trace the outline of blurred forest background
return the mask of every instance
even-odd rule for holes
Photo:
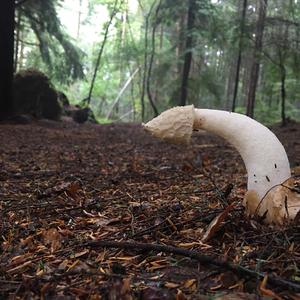
[[[34,67],[47,75],[57,90],[63,92],[72,104],[91,108],[99,122],[120,121],[145,121],[171,106],[193,104],[197,107],[223,109],[244,113],[267,124],[281,121],[285,123],[288,118],[300,120],[300,1],[293,0],[116,0],[19,0],[16,5],[15,18],[14,57],[14,72]]]

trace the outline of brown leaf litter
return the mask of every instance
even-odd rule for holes
[[[1,233],[0,268],[0,299],[178,299],[299,299],[300,291],[300,238],[299,221],[282,228],[271,228],[255,220],[246,220],[241,202],[246,189],[246,173],[242,162],[236,151],[222,140],[211,135],[198,133],[189,146],[174,146],[156,140],[146,135],[139,124],[81,125],[60,122],[40,121],[25,125],[0,125],[0,225]],[[284,128],[275,127],[275,131],[286,147],[297,181],[300,174],[300,124],[293,123]]]

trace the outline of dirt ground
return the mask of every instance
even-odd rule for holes
[[[41,121],[25,125],[0,124],[0,223],[1,237],[0,260],[0,299],[7,299],[173,299],[300,299],[300,222],[285,227],[272,228],[245,217],[241,202],[246,189],[246,175],[243,163],[237,152],[221,139],[206,133],[196,133],[190,146],[175,146],[156,140],[145,133],[139,124],[81,125],[65,122]],[[274,126],[273,129],[286,148],[297,181],[300,175],[300,124],[290,122],[287,127]],[[210,237],[204,242],[203,238],[211,221],[225,211],[224,220],[218,226],[218,232],[210,232]]]

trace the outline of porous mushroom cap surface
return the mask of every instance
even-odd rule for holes
[[[148,122],[147,124],[143,124],[144,129],[149,132],[154,136],[161,139],[171,143],[178,144],[185,144],[189,143],[193,131],[194,119],[194,108],[191,104],[191,106],[177,107],[172,108],[162,113],[157,117]]]

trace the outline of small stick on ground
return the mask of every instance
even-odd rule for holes
[[[206,264],[214,265],[219,267],[225,269],[229,270],[243,277],[248,277],[258,279],[263,279],[265,276],[265,274],[248,269],[239,265],[230,263],[215,259],[209,256],[200,254],[196,251],[172,246],[157,244],[150,244],[137,242],[111,241],[104,240],[100,241],[94,240],[82,244],[81,246],[88,247],[104,247],[134,250],[155,251],[175,254],[185,256],[196,260],[201,263]],[[282,278],[273,276],[268,276],[268,283],[297,292],[300,292],[300,284],[292,281],[286,280]]]

